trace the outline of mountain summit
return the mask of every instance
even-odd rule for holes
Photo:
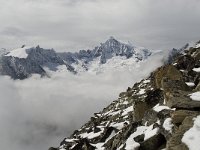
[[[129,65],[131,61],[131,63],[142,61],[148,58],[152,53],[151,51],[142,47],[137,47],[130,44],[126,44],[117,40],[113,37],[110,37],[106,42],[102,43],[98,46],[91,50],[81,50],[77,53],[70,53],[72,52],[64,53],[58,53],[59,56],[69,64],[73,66],[77,72],[83,71],[87,71],[96,72],[94,73],[105,71],[100,69],[105,68],[119,68],[123,65]]]
[[[89,71],[95,73],[97,73],[105,71],[105,68],[123,68],[123,66],[131,65],[132,63],[136,63],[145,60],[153,53],[149,50],[144,48],[133,46],[130,44],[126,44],[121,42],[117,40],[113,37],[111,37],[104,43],[102,43],[98,46],[91,50],[81,50],[78,52],[67,52],[61,53],[57,52],[52,49],[45,49],[38,47],[40,46],[34,47],[28,47],[24,46],[20,48],[11,51],[1,56],[0,67],[0,74],[4,75],[8,75],[15,79],[23,79],[28,77],[34,74],[39,74],[43,76],[48,74],[45,68],[51,71],[55,71],[59,70],[59,66],[65,66],[68,71],[76,74],[76,73]]]

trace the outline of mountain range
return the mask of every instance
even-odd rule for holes
[[[112,37],[110,37],[106,42],[102,43],[98,46],[91,50],[81,50],[78,52],[57,52],[53,49],[44,49],[39,46],[35,47],[28,47],[23,45],[22,47],[8,52],[2,52],[0,62],[0,74],[4,75],[8,75],[14,79],[24,79],[29,77],[33,74],[39,74],[42,76],[48,76],[48,70],[53,71],[57,71],[61,68],[75,74],[82,72],[89,72],[98,73],[102,72],[106,69],[118,68],[131,65],[138,62],[143,61],[153,54],[151,51],[142,47],[138,47],[128,44],[121,42]]]

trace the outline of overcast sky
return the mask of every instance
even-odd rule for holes
[[[24,44],[31,46],[40,45],[45,48],[54,48],[59,51],[75,51],[79,49],[84,49],[91,48],[106,40],[111,35],[122,41],[130,41],[134,44],[152,49],[170,49],[173,47],[179,47],[187,42],[200,40],[200,0],[0,0],[0,47],[5,48],[13,48],[20,47]]]

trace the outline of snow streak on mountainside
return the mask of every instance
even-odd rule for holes
[[[61,53],[57,53],[52,49],[45,49],[38,47],[40,46],[34,47],[24,47],[17,49],[11,51],[5,55],[2,56],[0,66],[0,73],[3,75],[8,75],[15,79],[23,79],[28,77],[33,74],[48,75],[47,71],[45,69],[53,71],[62,70],[64,66],[69,72],[75,73],[86,72],[86,71],[94,73],[98,73],[103,72],[110,69],[120,69],[125,67],[129,67],[133,66],[133,64],[147,59],[152,53],[150,50],[140,47],[133,46],[130,44],[125,44],[116,40],[112,37],[105,42],[100,45],[101,46],[96,47],[92,50],[81,50],[78,52],[73,53],[69,52]]]

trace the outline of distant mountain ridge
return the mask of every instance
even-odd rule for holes
[[[21,48],[15,49],[9,52],[4,49],[0,50],[0,75],[7,75],[14,79],[24,79],[29,77],[33,74],[38,74],[42,76],[49,76],[47,69],[53,72],[57,72],[60,68],[64,69],[60,71],[68,71],[74,74],[85,72],[89,72],[95,74],[101,73],[113,69],[118,69],[118,70],[126,68],[130,69],[136,65],[137,63],[145,60],[155,53],[148,49],[142,47],[138,47],[131,44],[127,44],[119,41],[114,38],[115,37],[110,37],[108,40],[91,50],[81,50],[78,52],[57,52],[53,49],[44,49],[39,46],[33,47],[26,47],[24,44]],[[184,49],[188,49],[191,47],[200,47],[200,42],[195,42],[197,43],[189,44],[184,45],[181,49],[172,49],[169,53],[167,60],[167,64],[173,61],[174,56],[180,53],[184,53]],[[62,65],[64,67],[58,67]]]
[[[98,68],[102,65],[106,66],[107,62],[111,62],[111,67],[116,64],[113,62],[112,64],[112,59],[116,61],[121,61],[124,65],[124,61],[128,60],[135,63],[136,62],[142,61],[148,58],[152,53],[150,50],[140,47],[132,46],[131,44],[127,44],[120,42],[113,37],[111,37],[104,43],[102,43],[98,46],[91,50],[81,50],[78,52],[64,52],[62,53],[56,52],[52,49],[45,49],[38,47],[40,46],[34,47],[26,47],[24,46],[21,48],[13,50],[5,54],[2,54],[0,62],[0,75],[6,75],[10,76],[14,79],[23,79],[27,78],[33,74],[40,74],[41,76],[48,75],[44,68],[45,67],[52,71],[56,71],[60,65],[66,66],[67,70],[75,74],[81,72],[90,70],[99,70]],[[120,67],[122,65],[119,63]],[[95,69],[94,68],[95,63]]]

